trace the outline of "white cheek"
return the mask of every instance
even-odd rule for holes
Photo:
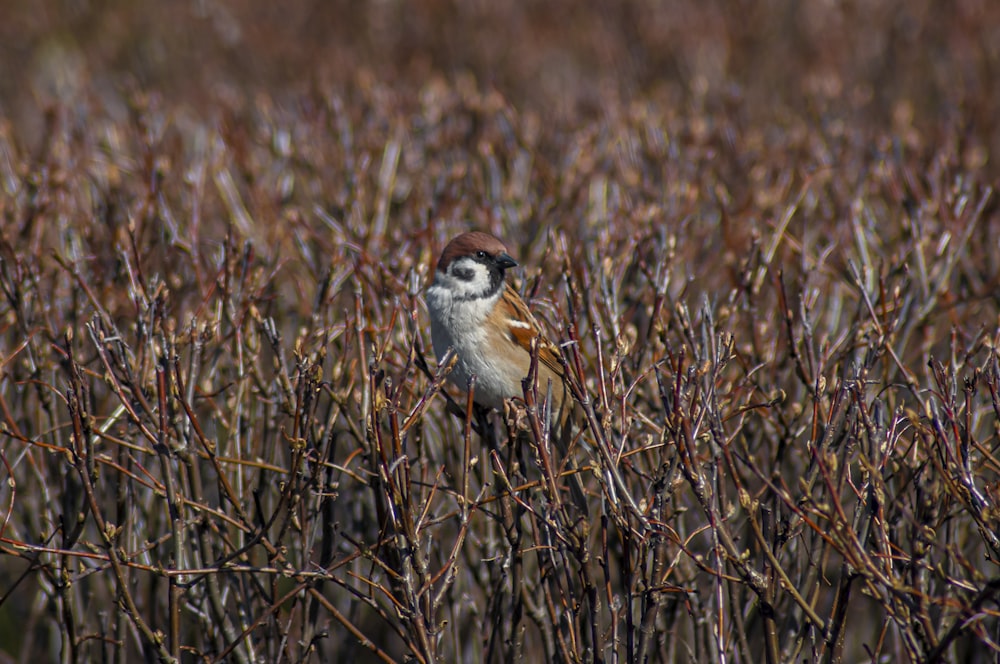
[[[487,268],[483,264],[470,260],[460,259],[445,273],[438,273],[437,280],[449,288],[454,298],[460,300],[468,300],[484,296],[489,288],[490,284],[490,275]],[[459,278],[452,273],[457,270],[471,271],[473,276],[469,279]]]

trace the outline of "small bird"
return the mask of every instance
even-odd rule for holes
[[[572,407],[556,347],[545,338],[539,325],[520,296],[505,280],[506,270],[517,265],[502,242],[494,236],[481,232],[466,232],[452,239],[444,249],[437,264],[434,282],[427,290],[426,300],[430,314],[433,348],[439,360],[452,347],[457,357],[457,364],[448,378],[457,386],[467,391],[471,375],[476,375],[474,399],[479,405],[503,411],[505,400],[524,397],[522,381],[529,374],[533,341],[538,355],[537,380],[539,396],[544,398],[551,386],[551,412],[555,415],[552,424],[564,425]]]

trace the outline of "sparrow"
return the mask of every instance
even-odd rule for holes
[[[553,424],[564,425],[572,406],[557,348],[545,337],[538,323],[522,299],[505,279],[506,270],[518,265],[498,238],[483,232],[466,232],[448,242],[438,261],[434,281],[426,293],[434,352],[440,360],[452,348],[458,360],[448,379],[460,389],[468,390],[470,376],[476,375],[474,401],[482,406],[503,411],[506,400],[524,397],[522,382],[529,374],[534,343],[537,356],[537,383],[539,396],[543,398],[551,391],[551,411],[554,415]]]

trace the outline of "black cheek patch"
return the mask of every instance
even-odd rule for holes
[[[453,276],[464,281],[470,281],[475,277],[475,272],[473,269],[459,266],[453,266],[451,271]]]

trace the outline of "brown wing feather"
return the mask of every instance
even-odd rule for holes
[[[510,336],[513,341],[530,354],[533,340],[537,337],[539,361],[561,378],[563,377],[563,368],[559,361],[558,349],[545,337],[537,321],[513,287],[508,283],[505,288],[503,296],[504,301],[509,304],[512,310],[516,312],[516,320],[511,320],[508,325]]]

